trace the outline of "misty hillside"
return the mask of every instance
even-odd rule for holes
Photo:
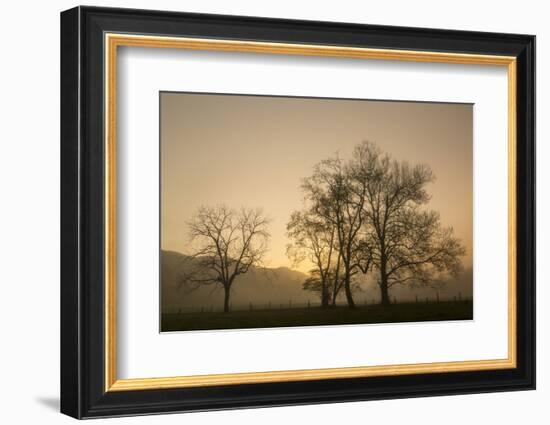
[[[238,276],[233,285],[231,295],[231,304],[234,309],[248,309],[251,302],[255,308],[266,308],[271,302],[271,308],[277,308],[282,304],[287,308],[290,300],[293,306],[303,306],[309,302],[313,305],[319,303],[318,295],[302,289],[302,284],[307,277],[304,273],[284,267],[276,268],[264,268],[251,267],[248,273]],[[161,251],[161,288],[162,312],[168,312],[187,311],[213,308],[217,311],[223,304],[223,290],[220,286],[209,285],[191,292],[178,285],[178,277],[189,265],[194,260],[180,253],[172,251]],[[425,287],[420,288],[394,287],[390,289],[390,298],[396,297],[397,301],[414,301],[416,295],[421,302],[427,297],[435,299],[437,292],[442,300],[460,296],[467,298],[472,298],[472,269],[469,268],[456,278],[451,279],[443,285],[437,288]],[[357,303],[379,301],[379,289],[372,278],[362,283],[360,290],[354,293],[354,298]],[[344,299],[340,300],[340,304],[345,303]]]
[[[272,303],[274,307],[282,303],[287,305],[290,300],[296,303],[304,303],[317,301],[315,295],[302,290],[302,284],[307,276],[301,272],[282,267],[273,269],[269,268],[264,269],[255,267],[251,267],[247,274],[238,276],[233,285],[231,293],[231,302],[234,307],[242,306],[247,308],[250,302],[256,305]],[[198,308],[202,307],[208,308],[212,305],[216,308],[223,304],[223,289],[218,285],[216,290],[212,284],[191,292],[179,287],[177,281],[179,273],[187,267],[188,262],[193,260],[182,254],[172,251],[161,251],[161,265],[162,305],[163,311],[173,311],[179,309],[188,310],[193,307]]]

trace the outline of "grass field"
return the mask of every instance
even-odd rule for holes
[[[343,306],[325,309],[319,307],[303,308],[269,309],[248,311],[214,312],[167,314],[162,315],[162,331],[177,331],[223,329],[265,328],[276,327],[351,324],[386,323],[428,321],[455,320],[469,320],[473,318],[473,305],[471,300],[465,301],[452,301],[425,303],[403,303],[386,306],[377,305],[359,306],[353,310]]]

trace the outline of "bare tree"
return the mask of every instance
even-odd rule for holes
[[[365,201],[366,189],[363,181],[354,178],[349,166],[338,157],[325,160],[316,165],[312,176],[304,180],[302,187],[312,212],[333,227],[336,233],[337,248],[342,270],[343,285],[347,302],[350,308],[355,307],[352,291],[352,277],[359,272],[367,273],[372,262],[365,245],[361,239],[365,212],[363,205]],[[361,246],[362,250],[358,256],[358,250]]]
[[[315,268],[310,271],[311,277],[304,282],[304,289],[319,293],[322,307],[328,307],[331,299],[334,301],[336,297],[334,293],[339,290],[339,285],[333,284],[339,282],[339,271],[337,266],[339,262],[339,254],[336,248],[336,229],[332,224],[309,212],[292,212],[290,220],[287,226],[287,236],[293,241],[287,247],[287,255],[296,266],[306,260],[313,264]]]
[[[379,274],[378,284],[381,291],[381,304],[390,304],[389,289],[396,284],[430,284],[438,274],[445,273],[456,274],[461,266],[460,257],[464,255],[465,249],[458,239],[454,237],[452,228],[442,228],[438,212],[421,209],[431,199],[426,190],[426,185],[434,180],[434,176],[429,166],[423,164],[412,166],[407,163],[394,160],[388,155],[383,155],[377,146],[369,142],[364,142],[355,148],[349,171],[351,177],[364,195],[363,212],[363,231],[362,242]]]
[[[249,209],[243,208],[237,211],[224,205],[214,207],[201,206],[196,213],[188,223],[190,236],[192,243],[196,248],[191,257],[191,268],[181,276],[181,282],[193,289],[206,285],[214,285],[224,287],[224,312],[229,312],[229,306],[231,289],[237,277],[248,272],[251,267],[260,265],[266,252],[270,236],[267,230],[269,220],[265,217],[260,209]]]

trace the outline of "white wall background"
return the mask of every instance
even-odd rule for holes
[[[78,4],[70,1],[57,0],[48,2],[14,1],[4,4],[0,18],[1,46],[0,87],[0,187],[2,198],[0,213],[0,281],[3,291],[0,301],[0,323],[2,338],[0,345],[0,413],[2,423],[69,423],[71,419],[58,414],[59,370],[59,64],[59,12]],[[550,135],[550,125],[544,118],[549,116],[550,30],[545,2],[536,1],[469,1],[451,2],[429,1],[358,2],[343,0],[336,2],[281,0],[266,2],[247,0],[213,0],[99,1],[95,5],[130,7],[319,20],[487,31],[529,33],[537,35],[538,113],[538,218],[550,216],[550,193],[544,188],[550,181],[550,146],[544,142]],[[502,425],[521,423],[548,423],[550,414],[545,404],[550,398],[550,309],[544,307],[550,302],[550,292],[546,283],[550,278],[550,245],[544,241],[550,234],[550,223],[542,218],[538,223],[538,391],[308,406],[115,419],[109,423],[142,424],[146,423],[237,424],[315,422],[319,424],[333,424],[345,419],[353,422],[427,424],[498,423]]]

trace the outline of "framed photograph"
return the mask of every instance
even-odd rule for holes
[[[535,36],[119,9],[79,7],[61,13],[61,192],[62,196],[61,363],[61,412],[79,418],[535,389],[535,110]]]

